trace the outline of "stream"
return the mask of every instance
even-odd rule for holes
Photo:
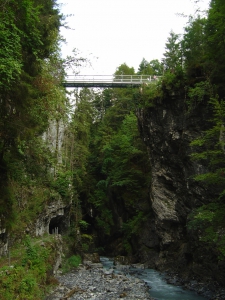
[[[151,297],[155,298],[157,300],[204,300],[207,298],[198,295],[194,292],[182,289],[182,287],[168,284],[164,278],[164,276],[155,270],[151,269],[146,269],[127,266],[122,265],[116,266],[113,265],[113,261],[110,259],[105,257],[101,257],[101,262],[104,268],[110,269],[114,269],[114,273],[124,273],[128,276],[134,276],[141,279],[145,281],[150,288],[149,292]]]

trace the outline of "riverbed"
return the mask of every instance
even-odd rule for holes
[[[168,284],[164,275],[156,271],[156,270],[144,268],[144,266],[137,264],[133,266],[122,266],[124,265],[113,266],[113,261],[105,257],[101,257],[101,261],[104,267],[108,269],[114,268],[114,272],[118,273],[122,272],[128,276],[134,276],[138,278],[143,280],[148,285],[149,289],[149,293],[152,298],[159,300],[203,300],[207,299],[193,291],[185,290],[181,287],[170,284]]]
[[[132,276],[128,276],[122,273],[116,272],[112,269],[103,268],[102,263],[85,262],[84,264],[73,270],[65,274],[60,275],[56,277],[60,284],[44,300],[82,300],[86,299],[93,300],[117,300],[123,298],[131,300],[154,300],[149,293],[149,288],[143,280]]]
[[[154,270],[145,268],[143,264],[128,265],[114,264],[112,260],[106,257],[100,257],[100,263],[93,263],[90,261],[84,261],[84,263],[78,267],[65,274],[59,274],[56,277],[59,282],[58,286],[44,300],[82,300],[86,299],[93,300],[117,300],[123,298],[130,300],[205,300],[206,298],[192,291],[186,290],[179,286],[168,284],[164,275]]]

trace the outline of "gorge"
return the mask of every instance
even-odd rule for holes
[[[66,71],[73,69],[77,73],[80,66],[85,60],[74,51],[72,56],[62,59],[60,52],[60,27],[66,25],[55,0],[3,0],[0,6],[0,43],[0,117],[0,293],[4,300],[20,299],[42,300],[50,287],[58,284],[56,276],[59,271],[66,272],[82,263],[87,255],[114,257],[117,262],[128,265],[141,263],[147,268],[168,273],[171,279],[179,278],[181,284],[189,286],[192,281],[211,291],[211,300],[224,300],[225,256],[225,204],[224,200],[225,168],[224,160],[225,148],[225,91],[224,87],[225,57],[223,44],[225,5],[223,0],[211,0],[207,14],[191,16],[181,36],[171,31],[166,43],[163,61],[155,59],[148,61],[143,58],[137,71],[125,63],[117,67],[113,76],[137,76],[149,76],[154,80],[129,87],[81,88],[69,91],[65,89]]]

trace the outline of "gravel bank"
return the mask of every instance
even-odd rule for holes
[[[128,277],[122,274],[114,274],[112,269],[108,270],[104,269],[101,263],[96,263],[86,262],[86,264],[82,265],[78,268],[64,275],[56,276],[60,283],[53,293],[47,296],[45,300],[81,300],[85,299],[96,300],[115,300],[123,298],[131,300],[153,300],[149,294],[149,289],[144,281],[137,278],[132,277]]]

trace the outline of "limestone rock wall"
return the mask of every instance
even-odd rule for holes
[[[49,146],[51,150],[57,154],[58,163],[61,164],[62,162],[62,152],[64,139],[65,131],[65,126],[63,121],[61,120],[53,120],[49,123],[49,127],[47,131],[43,134],[43,138]]]
[[[57,233],[61,233],[61,231],[65,230],[68,228],[70,220],[69,218],[69,214],[68,212],[69,208],[70,207],[66,206],[60,199],[53,202],[47,206],[46,207],[38,217],[36,221],[35,228],[35,235],[37,236],[41,236],[46,233],[52,233],[52,230],[55,230],[55,228],[58,228],[59,232]],[[51,225],[51,220],[55,220],[52,226]]]
[[[139,238],[139,245],[140,249],[139,256],[140,260],[143,260],[151,266],[163,270],[185,271],[191,274],[211,271],[205,267],[201,260],[205,259],[213,261],[213,254],[207,253],[199,250],[199,246],[195,237],[189,235],[186,227],[188,214],[195,208],[209,201],[212,196],[214,191],[210,191],[202,184],[193,180],[193,175],[203,173],[207,168],[192,160],[190,156],[191,152],[190,142],[199,136],[201,132],[207,128],[207,121],[209,118],[205,103],[201,103],[195,110],[188,112],[185,97],[185,93],[181,91],[175,95],[165,94],[164,98],[155,102],[155,106],[138,110],[137,113],[141,135],[148,148],[149,157],[151,164],[152,175],[151,186],[151,197],[152,218],[148,221]]]
[[[60,198],[52,201],[51,204],[45,206],[43,210],[39,216],[37,216],[37,219],[34,219],[32,224],[29,224],[29,227],[24,234],[30,234],[34,236],[40,236],[46,233],[49,233],[49,228],[51,225],[51,221],[54,219],[51,230],[58,227],[60,231],[66,230],[69,225],[69,221],[68,210],[69,204],[65,205]],[[44,133],[42,137],[43,139],[48,145],[52,152],[56,153],[57,157],[57,161],[58,165],[62,164],[63,150],[63,144],[65,136],[65,123],[61,120],[50,120],[48,131]],[[1,226],[1,218],[0,220],[0,257],[8,253],[8,244],[9,234],[6,229]],[[54,175],[57,170],[53,169],[48,171]],[[14,241],[10,239],[10,245]]]

